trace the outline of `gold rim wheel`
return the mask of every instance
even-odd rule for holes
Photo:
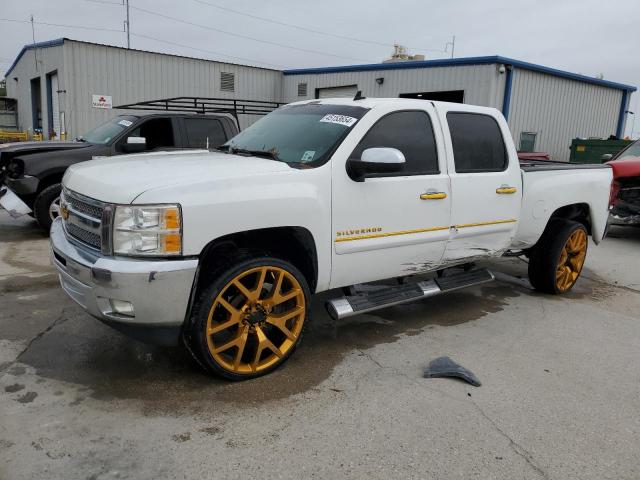
[[[587,248],[587,237],[585,231],[581,228],[574,231],[569,237],[562,250],[556,270],[556,286],[559,291],[563,292],[567,291],[574,285],[582,270],[586,256]]]
[[[222,368],[236,374],[254,374],[265,370],[279,363],[296,344],[302,330],[306,309],[304,292],[300,284],[293,275],[283,268],[272,266],[261,266],[244,271],[227,283],[215,299],[209,312],[206,328],[206,337],[209,351],[214,359]]]

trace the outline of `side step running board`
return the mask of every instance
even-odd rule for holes
[[[494,281],[494,276],[488,269],[477,269],[440,278],[395,286],[383,287],[369,291],[327,301],[325,306],[330,316],[336,320],[396,305],[403,304],[455,290]]]

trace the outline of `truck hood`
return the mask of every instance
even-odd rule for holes
[[[158,188],[173,186],[186,188],[197,183],[210,182],[261,175],[292,169],[285,163],[268,159],[228,154],[203,150],[162,152],[102,158],[73,165],[67,170],[62,183],[67,188],[81,194],[104,202],[124,204],[131,203],[144,192]]]
[[[25,154],[38,153],[56,150],[66,150],[78,148],[85,148],[92,144],[84,142],[64,141],[36,141],[34,142],[17,142],[4,144],[0,145],[0,154],[11,153],[23,155]]]
[[[606,163],[611,166],[613,170],[614,178],[633,177],[640,176],[640,157],[636,158],[629,157],[619,160],[613,160]]]

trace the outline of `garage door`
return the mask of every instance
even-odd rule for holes
[[[52,74],[50,79],[51,81],[51,98],[52,120],[53,125],[49,128],[54,131],[57,139],[60,139],[61,130],[60,127],[60,117],[59,98],[59,94],[57,93],[59,89],[58,78],[58,74]]]
[[[353,98],[357,92],[357,85],[351,85],[349,86],[322,88],[318,89],[318,98],[322,99],[325,98]]]

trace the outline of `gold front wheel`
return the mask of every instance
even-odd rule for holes
[[[259,260],[246,261],[222,275],[203,293],[195,312],[201,318],[196,322],[198,346],[202,354],[200,358],[210,369],[230,379],[241,379],[252,378],[272,371],[287,359],[300,341],[307,313],[308,288],[304,278],[295,267],[277,259],[264,258]]]

